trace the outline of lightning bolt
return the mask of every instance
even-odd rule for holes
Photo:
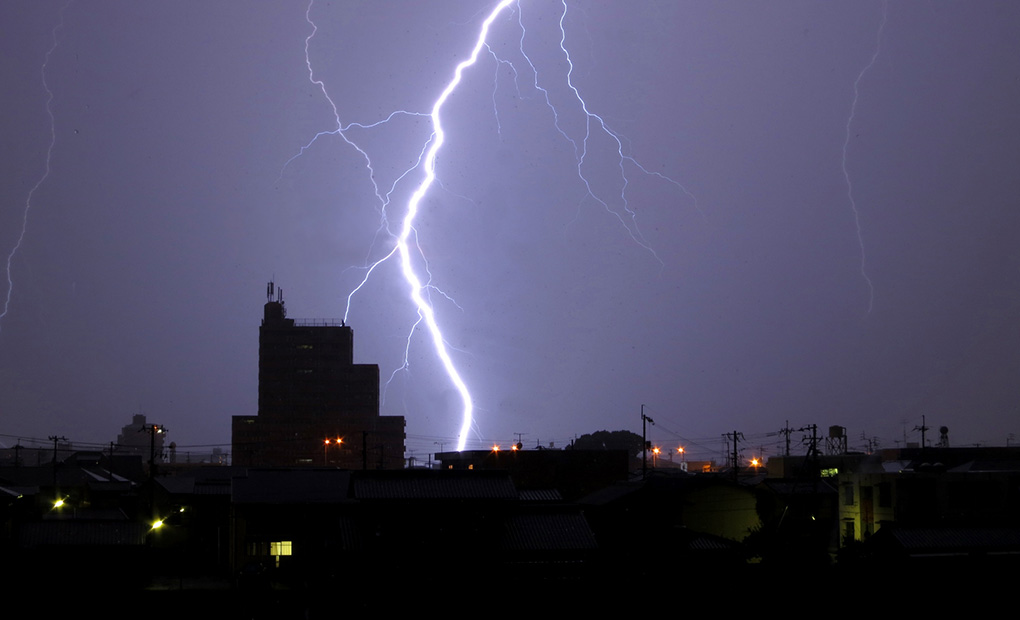
[[[496,61],[496,75],[493,88],[493,106],[498,133],[502,133],[496,96],[500,66],[507,66],[513,74],[515,87],[520,95],[520,73],[511,61],[499,57],[487,42],[491,26],[500,15],[516,6],[517,19],[521,32],[519,42],[520,52],[533,74],[533,86],[543,97],[553,116],[553,126],[573,147],[578,177],[584,186],[584,193],[577,204],[579,209],[585,200],[592,199],[619,220],[635,243],[649,252],[663,266],[662,262],[637,226],[637,214],[630,206],[627,196],[629,166],[674,185],[697,203],[693,195],[680,183],[662,174],[650,171],[629,154],[622,136],[610,128],[604,118],[592,112],[573,80],[574,65],[566,45],[567,4],[564,0],[558,24],[560,34],[559,47],[569,68],[564,78],[585,118],[583,139],[572,138],[560,125],[560,114],[547,89],[540,84],[538,71],[525,49],[526,31],[518,0],[499,0],[482,22],[470,54],[455,67],[452,76],[434,102],[429,112],[398,110],[373,123],[342,123],[338,108],[322,80],[316,78],[310,56],[310,44],[318,29],[311,16],[314,0],[310,0],[305,16],[313,30],[305,40],[305,60],[310,81],[326,98],[333,111],[334,128],[317,134],[284,164],[281,175],[292,162],[306,152],[318,139],[328,135],[337,135],[359,153],[369,174],[378,204],[380,223],[367,255],[371,256],[380,237],[388,237],[392,246],[382,258],[371,262],[366,258],[363,277],[348,295],[344,321],[348,317],[354,296],[363,288],[380,265],[396,256],[418,316],[408,333],[402,366],[392,372],[388,386],[398,372],[409,369],[408,357],[412,337],[421,326],[429,333],[435,351],[449,380],[459,394],[462,405],[461,420],[457,441],[457,451],[464,450],[473,422],[474,404],[471,394],[450,355],[450,347],[443,335],[432,304],[431,295],[434,291],[456,304],[451,298],[433,284],[428,262],[418,242],[415,224],[421,201],[438,180],[436,173],[437,157],[446,140],[441,117],[444,105],[460,84],[465,71],[477,63],[483,49]],[[371,129],[402,115],[429,117],[433,130],[421,148],[416,161],[399,175],[385,190],[378,185],[370,155],[346,133],[352,128]],[[615,142],[620,178],[619,211],[612,207],[608,198],[598,195],[585,173],[590,139],[595,131],[601,131]],[[387,213],[395,187],[415,172],[423,173],[408,201],[399,225],[389,220]],[[420,276],[414,265],[415,260],[421,262],[425,277]]]
[[[588,104],[573,81],[574,63],[566,44],[567,34],[565,23],[568,11],[566,0],[561,0],[562,11],[558,21],[560,37],[558,44],[568,67],[564,80],[581,109],[585,119],[584,135],[580,142],[569,136],[561,126],[559,109],[552,103],[548,90],[540,85],[538,70],[525,49],[526,30],[523,19],[523,12],[518,6],[518,23],[521,30],[520,51],[534,75],[533,87],[541,93],[548,108],[552,111],[555,129],[572,145],[575,155],[577,176],[584,185],[585,193],[578,203],[579,209],[588,197],[593,200],[609,213],[618,219],[634,242],[649,252],[663,268],[664,264],[638,227],[637,214],[631,207],[626,193],[630,183],[626,167],[628,163],[646,175],[656,177],[673,185],[691,199],[695,207],[700,211],[696,197],[681,183],[660,173],[650,171],[636,159],[627,153],[624,144],[625,138],[609,126],[603,117],[591,111]],[[594,191],[591,182],[583,171],[593,130],[601,132],[615,143],[621,184],[619,199],[624,214],[611,207],[608,200]]]
[[[70,0],[61,9],[58,14],[58,22],[51,32],[52,43],[45,55],[41,70],[41,77],[46,96],[45,109],[49,119],[50,140],[46,150],[44,171],[31,188],[27,195],[24,208],[20,232],[16,242],[7,256],[5,271],[8,285],[2,311],[0,311],[0,323],[8,313],[14,286],[12,274],[12,263],[24,240],[27,232],[28,217],[33,205],[33,199],[36,193],[50,175],[52,154],[56,141],[56,128],[55,119],[52,108],[53,93],[48,84],[46,71],[51,57],[59,45],[58,32],[63,27],[64,13],[74,0]]]
[[[854,218],[860,253],[860,272],[868,287],[869,294],[867,314],[872,312],[874,301],[874,287],[872,281],[867,273],[865,247],[859,211],[853,195],[853,186],[847,165],[848,150],[851,134],[851,126],[856,114],[856,109],[859,98],[859,86],[864,76],[876,62],[881,50],[881,37],[887,22],[888,8],[887,0],[883,5],[883,14],[877,34],[875,48],[870,60],[867,64],[859,73],[853,84],[854,94],[849,115],[845,127],[845,138],[842,149],[842,170],[847,190],[847,196]]]

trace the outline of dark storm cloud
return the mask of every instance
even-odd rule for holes
[[[571,2],[565,25],[575,84],[591,108],[625,138],[624,148],[648,169],[676,180],[698,198],[627,163],[629,203],[637,229],[585,195],[573,148],[560,134],[519,48],[517,13],[496,20],[489,44],[519,75],[485,52],[443,112],[449,139],[438,159],[440,182],[423,202],[418,231],[436,285],[458,303],[433,295],[440,322],[476,399],[479,441],[564,441],[595,429],[637,428],[642,402],[663,427],[693,438],[777,430],[782,424],[840,424],[891,443],[926,417],[930,426],[948,425],[956,442],[1002,442],[1015,427],[1020,343],[1020,260],[1016,198],[1020,183],[1020,9],[1013,3],[892,2],[876,61],[862,78],[846,154],[875,301],[872,312],[841,158],[856,80],[874,55],[883,3]],[[77,2],[68,7],[47,72],[57,133],[50,174],[34,196],[24,244],[14,259],[12,306],[0,325],[1,434],[108,442],[135,411],[166,424],[179,444],[227,443],[230,416],[256,412],[257,332],[265,280],[283,285],[292,317],[339,317],[366,261],[386,254],[389,240],[376,236],[380,209],[360,154],[330,135],[284,166],[318,132],[333,129],[332,108],[308,75],[303,49],[310,30],[303,4]],[[311,60],[345,123],[378,121],[394,110],[426,111],[472,43],[489,3],[372,3],[315,4]],[[62,3],[39,2],[0,6],[4,183],[0,187],[0,246],[5,256],[17,238],[28,191],[41,176],[50,132],[40,71]],[[383,412],[408,416],[408,447],[422,454],[457,434],[457,399],[420,332],[412,339],[408,366],[388,388]],[[354,300],[349,321],[356,331],[356,360],[380,365],[383,378],[401,366],[408,328],[416,317],[394,264],[386,264]],[[522,3],[525,45],[570,137],[583,137],[585,119],[566,84],[557,3]],[[424,119],[404,116],[377,130],[348,133],[373,156],[377,182],[385,189],[416,159],[430,128]],[[595,132],[584,168],[615,214],[623,213],[615,142]],[[394,192],[393,209],[406,203],[410,182]],[[655,255],[631,239],[638,229]]]

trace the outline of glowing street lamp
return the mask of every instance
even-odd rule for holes
[[[328,465],[328,456],[327,452],[328,448],[333,443],[337,448],[341,447],[343,441],[343,437],[337,437],[334,441],[328,438],[324,439],[324,465]]]

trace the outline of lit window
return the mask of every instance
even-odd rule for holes
[[[292,556],[292,541],[280,541],[278,542],[270,542],[270,555],[275,558],[275,566],[279,569],[281,556]]]
[[[292,541],[270,542],[270,555],[275,556],[288,556],[292,555]]]

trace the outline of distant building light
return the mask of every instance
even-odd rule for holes
[[[292,541],[280,541],[278,542],[270,542],[270,556],[288,556],[292,555]]]

